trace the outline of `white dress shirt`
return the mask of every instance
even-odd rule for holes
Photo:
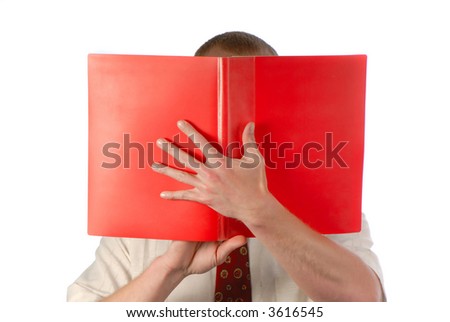
[[[151,264],[154,259],[167,251],[171,241],[162,240],[140,239],[108,238],[104,237],[101,241],[96,253],[96,259],[68,289],[67,301],[97,301],[111,294],[138,276]],[[311,301],[306,295],[295,283],[263,245],[256,238],[248,239],[251,275],[252,295],[252,301]],[[168,297],[167,301],[214,301],[216,268],[206,273],[188,276],[176,287]],[[382,272],[377,256],[371,251],[372,243],[369,226],[363,214],[361,232],[348,234],[330,235],[325,236],[350,250],[361,258],[378,276],[382,283]]]

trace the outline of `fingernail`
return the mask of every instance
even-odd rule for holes
[[[154,162],[153,164],[152,162],[151,168],[157,170],[163,167],[164,166],[160,163]]]
[[[181,120],[177,121],[177,126],[179,127],[183,127],[185,125],[185,121],[184,120]]]
[[[164,139],[159,138],[158,140],[157,138],[156,144],[161,147],[163,145],[164,141]]]
[[[161,198],[167,198],[168,197],[167,193],[163,192],[161,192],[160,195]]]

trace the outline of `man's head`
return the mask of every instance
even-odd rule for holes
[[[271,46],[261,39],[253,35],[243,32],[226,32],[212,38],[206,42],[196,51],[195,56],[239,56],[276,56],[277,53]]]

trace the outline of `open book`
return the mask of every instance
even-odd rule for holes
[[[288,210],[320,233],[337,233],[358,232],[361,227],[361,207],[364,131],[366,55],[336,56],[254,57],[186,57],[90,54],[88,58],[89,115],[88,233],[92,235],[200,241],[223,240],[238,234],[252,236],[251,232],[240,222],[222,216],[206,206],[194,202],[165,200],[159,197],[161,191],[187,189],[191,187],[150,170],[154,160],[175,167],[181,166],[156,146],[156,140],[162,137],[174,142],[202,160],[202,155],[176,127],[177,120],[187,120],[209,140],[222,148],[226,155],[239,157],[242,131],[249,121],[254,121],[256,138],[266,163],[269,190]]]

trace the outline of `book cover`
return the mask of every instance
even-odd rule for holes
[[[254,121],[256,126],[256,138],[265,161],[269,189],[287,209],[320,233],[342,233],[359,231],[361,223],[361,205],[364,129],[366,55],[338,56],[254,57],[196,57],[113,55],[91,54],[88,59],[89,115],[88,232],[90,235],[199,241],[222,240],[240,233],[251,238],[251,233],[241,222],[221,216],[206,206],[194,202],[164,200],[159,197],[160,191],[186,189],[190,187],[152,171],[149,166],[155,161],[175,167],[181,166],[157,148],[155,141],[162,137],[174,142],[201,159],[201,155],[175,125],[178,120],[187,120],[197,128],[207,139],[222,147],[225,154],[239,158],[242,131],[249,121]]]

